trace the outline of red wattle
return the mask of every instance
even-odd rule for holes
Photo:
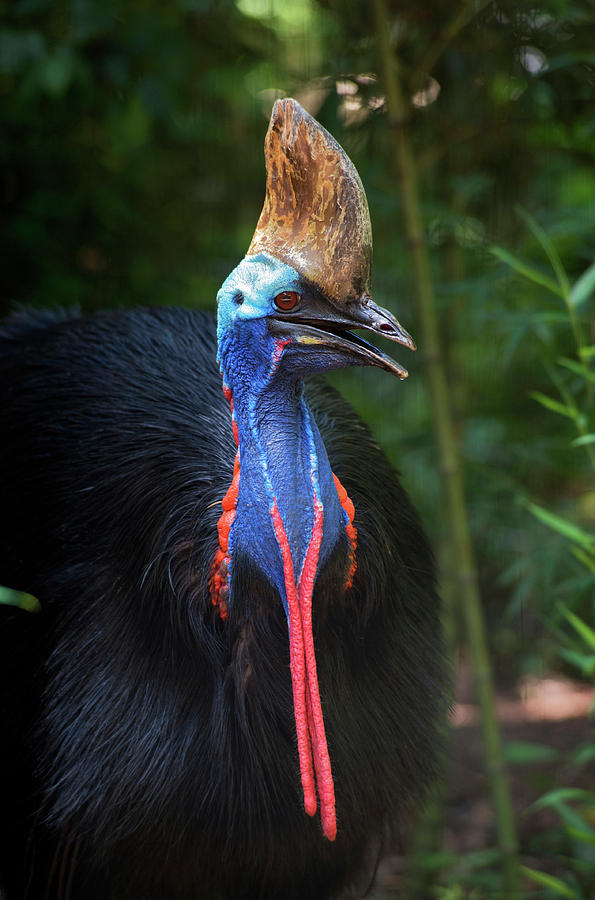
[[[294,712],[305,810],[308,815],[314,816],[317,806],[316,793],[312,763],[312,749],[309,732],[307,713],[307,674],[305,662],[303,632],[300,608],[295,582],[292,557],[287,536],[276,501],[274,499],[270,512],[274,530],[282,555],[289,621],[290,666],[294,704]]]
[[[321,822],[324,835],[330,842],[335,840],[337,831],[334,786],[319,690],[312,626],[312,599],[323,532],[323,506],[317,495],[312,472],[314,519],[311,536],[297,586],[288,538],[275,497],[270,510],[272,524],[282,556],[288,613],[291,676],[299,760],[305,812],[312,817],[317,809],[317,789],[321,807]],[[232,482],[222,502],[222,512],[218,524],[219,547],[215,557],[210,581],[212,600],[222,619],[227,618],[228,571],[230,562],[228,543],[238,500],[240,473],[240,453],[236,454]],[[347,514],[348,522],[346,530],[350,545],[350,564],[344,589],[351,588],[356,567],[357,532],[353,524],[354,506],[337,476],[332,474],[340,503]],[[230,402],[234,437],[237,445],[239,437],[233,409],[232,391],[224,384],[223,388],[226,399]],[[277,365],[287,341],[278,341],[272,361],[272,371]]]
[[[237,425],[234,416],[232,391],[223,383],[223,392],[225,397],[230,404],[234,439],[238,448],[234,462],[232,482],[221,502],[222,510],[217,526],[219,544],[212,566],[209,584],[212,604],[216,607],[222,620],[228,618],[227,599],[229,591],[229,568],[231,561],[229,553],[229,535],[235,516],[239,492],[240,470],[240,456]]]
[[[321,820],[324,834],[331,842],[336,838],[336,818],[334,785],[327,743],[319,691],[312,625],[312,599],[323,529],[323,506],[314,492],[314,521],[311,538],[304,562],[298,586],[298,596],[301,616],[307,683],[307,715],[319,797],[321,806]]]
[[[334,472],[333,477],[339,500],[348,517],[348,523],[346,527],[346,533],[350,544],[349,567],[345,583],[343,587],[345,591],[351,588],[353,584],[353,580],[357,567],[356,553],[357,545],[357,530],[353,523],[355,512],[354,504],[349,497],[346,490]]]

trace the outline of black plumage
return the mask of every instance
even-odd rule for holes
[[[337,798],[338,835],[334,844],[322,838],[320,823],[304,814],[295,741],[286,621],[278,593],[246,557],[235,561],[233,590],[237,600],[224,622],[211,604],[207,582],[216,548],[220,502],[230,483],[236,449],[216,358],[215,322],[211,315],[176,308],[78,315],[19,313],[0,330],[1,498],[0,583],[35,594],[43,609],[36,614],[3,608],[2,655],[3,750],[2,877],[8,900],[109,900],[220,898],[324,898],[359,883],[390,829],[401,828],[435,772],[444,706],[444,673],[432,555],[418,519],[387,460],[353,409],[327,384],[312,379],[306,390],[333,469],[354,501],[358,533],[357,568],[353,588],[344,594],[344,547],[328,560],[317,579],[313,603],[319,679]]]

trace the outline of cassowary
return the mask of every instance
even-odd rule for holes
[[[64,313],[18,312],[3,326],[0,337],[2,497],[0,583],[36,595],[41,613],[2,609],[2,884],[8,900],[193,900],[197,898],[327,898],[352,889],[377,855],[386,835],[401,830],[435,772],[444,710],[445,679],[432,554],[418,518],[388,462],[352,408],[328,385],[305,377],[350,365],[376,366],[404,378],[405,369],[349,329],[365,329],[410,347],[414,344],[397,320],[369,297],[371,234],[366,197],[354,166],[333,138],[292,99],[275,104],[266,141],[267,185],[265,204],[247,255],[219,290],[217,326],[209,314],[176,309],[109,311],[86,317]]]

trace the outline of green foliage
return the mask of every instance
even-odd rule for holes
[[[4,237],[4,300],[92,307],[136,303],[187,303],[213,306],[216,289],[236,258],[242,254],[246,235],[262,192],[260,152],[264,116],[256,97],[247,89],[247,75],[267,56],[274,39],[265,22],[245,18],[231,2],[105,3],[100,0],[54,4],[19,1],[4,5],[0,49],[0,82],[3,106],[3,126],[0,153],[9,218]],[[254,152],[243,151],[249,140]]]
[[[16,606],[31,612],[37,612],[41,609],[38,600],[32,595],[0,586],[0,605]]]
[[[543,265],[538,268],[499,248],[492,248],[492,252],[523,278],[518,287],[532,294],[533,285],[538,289],[537,297],[545,301],[544,287],[553,294],[553,306],[524,314],[525,341],[513,349],[516,356],[526,352],[528,335],[533,338],[535,362],[547,377],[542,389],[530,389],[526,394],[543,410],[554,415],[540,419],[541,435],[549,452],[550,483],[543,478],[518,488],[522,506],[551,531],[551,537],[536,535],[532,537],[531,564],[535,570],[548,553],[551,557],[550,564],[546,563],[547,581],[540,583],[520,561],[503,573],[503,583],[510,585],[516,580],[512,593],[511,609],[517,610],[527,603],[539,583],[544,606],[539,615],[551,624],[555,624],[558,614],[552,600],[563,598],[577,611],[590,618],[595,612],[592,577],[595,570],[593,522],[595,518],[595,494],[592,489],[595,458],[592,435],[595,430],[595,419],[593,403],[594,361],[588,325],[592,305],[593,265],[589,265],[573,279],[567,275],[554,241],[532,217],[520,211],[537,246],[553,272],[553,279]],[[572,496],[560,490],[555,478],[574,477]],[[538,493],[549,499],[549,508],[528,498]],[[551,644],[552,662],[558,652],[554,642],[546,635],[546,646]],[[566,542],[571,544],[570,555],[563,549]],[[533,374],[533,386],[540,376]],[[559,418],[567,421],[567,427]]]
[[[556,750],[550,746],[526,741],[509,741],[506,746],[505,751],[505,756],[508,762],[518,765],[533,765],[531,764],[547,761],[551,761],[557,758],[558,754]]]
[[[584,324],[576,318],[576,309],[592,292],[593,284],[592,265],[571,285],[554,246],[536,222],[525,215],[525,220],[547,256],[556,275],[557,285],[553,285],[532,268],[519,264],[515,257],[496,251],[499,258],[503,259],[524,277],[550,290],[564,300],[569,324],[575,343],[576,358],[560,357],[546,367],[561,399],[557,400],[540,392],[532,392],[531,396],[545,409],[556,416],[561,415],[571,420],[579,435],[568,447],[585,448],[595,476],[595,460],[591,438],[594,425],[592,386],[594,372],[591,367],[593,358],[590,348],[585,353]],[[551,896],[585,900],[595,888],[595,793],[575,787],[557,787],[543,795],[533,806],[534,811],[549,809],[555,813],[559,824],[550,835],[551,841],[550,859],[554,856],[560,876],[533,867],[523,866],[523,873],[532,881],[548,889]],[[551,612],[548,619],[557,636],[557,652],[580,677],[590,679],[595,683],[595,629],[564,603],[557,603],[557,618]],[[595,594],[595,534],[585,529],[581,523],[571,520],[524,498],[522,504],[537,520],[563,539],[573,556],[587,571],[585,579],[591,600]],[[587,764],[595,759],[595,735],[593,741],[581,748],[574,761]],[[565,623],[570,626],[570,632],[561,626]]]
[[[523,867],[523,871],[530,879],[538,884],[547,888],[556,896],[567,898],[570,900],[581,900],[582,896],[558,878],[543,872],[527,867]]]

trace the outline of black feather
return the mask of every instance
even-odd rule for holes
[[[436,771],[444,709],[445,677],[431,552],[417,517],[386,458],[348,404],[322,381],[309,384],[308,395],[332,465],[356,506],[358,568],[352,589],[343,595],[344,548],[339,547],[318,576],[313,605],[320,688],[337,795],[338,837],[333,844],[322,837],[319,822],[304,814],[295,736],[286,620],[278,594],[247,559],[234,560],[233,593],[238,599],[224,623],[211,605],[208,588],[221,500],[231,480],[236,447],[216,361],[215,320],[208,314],[172,309],[105,312],[90,318],[57,314],[17,314],[0,331],[1,457],[0,583],[35,594],[43,608],[38,615],[3,609],[2,712],[7,731],[3,747],[2,877],[8,900],[137,900],[212,898],[325,898],[354,885],[389,830],[402,827]]]

